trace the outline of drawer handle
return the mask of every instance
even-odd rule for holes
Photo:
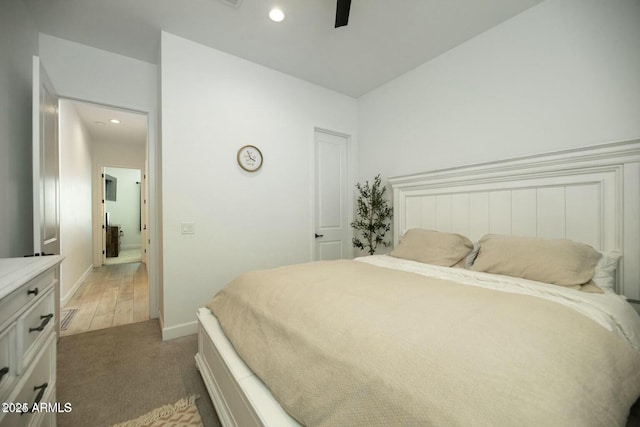
[[[34,407],[36,407],[40,403],[48,385],[48,383],[45,383],[39,386],[34,386],[34,391],[38,390],[38,393],[34,402],[30,407],[31,408],[30,410],[26,412],[22,412],[21,415],[28,413],[33,412]]]
[[[49,314],[45,316],[41,316],[39,317],[43,320],[40,326],[35,328],[29,328],[29,333],[30,333],[34,331],[42,331],[53,317],[53,314]]]
[[[39,292],[39,289],[37,287],[32,290],[28,290],[27,294],[29,295],[34,294],[32,295],[37,296]]]
[[[2,367],[4,368],[0,369],[0,382],[4,376],[9,372],[9,367]]]

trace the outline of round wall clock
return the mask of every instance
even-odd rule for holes
[[[249,172],[254,172],[258,170],[262,166],[263,162],[263,157],[261,151],[256,147],[252,145],[246,145],[238,150],[237,157],[237,161],[241,168]]]

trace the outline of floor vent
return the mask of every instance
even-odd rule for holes
[[[60,330],[62,331],[66,331],[78,310],[79,309],[69,309],[71,310],[66,310],[62,311],[62,319],[60,323]]]

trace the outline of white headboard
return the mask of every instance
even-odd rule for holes
[[[460,167],[391,178],[394,200],[394,244],[405,230],[416,227],[459,233],[467,236],[474,241],[489,233],[569,239],[589,244],[602,251],[617,249],[623,253],[616,290],[636,304],[640,304],[640,140],[628,141]]]

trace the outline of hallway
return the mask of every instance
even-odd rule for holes
[[[73,335],[84,332],[142,321],[149,319],[148,310],[149,301],[148,278],[146,264],[138,263],[107,265],[94,269],[85,280],[69,302],[61,311],[61,336]]]

